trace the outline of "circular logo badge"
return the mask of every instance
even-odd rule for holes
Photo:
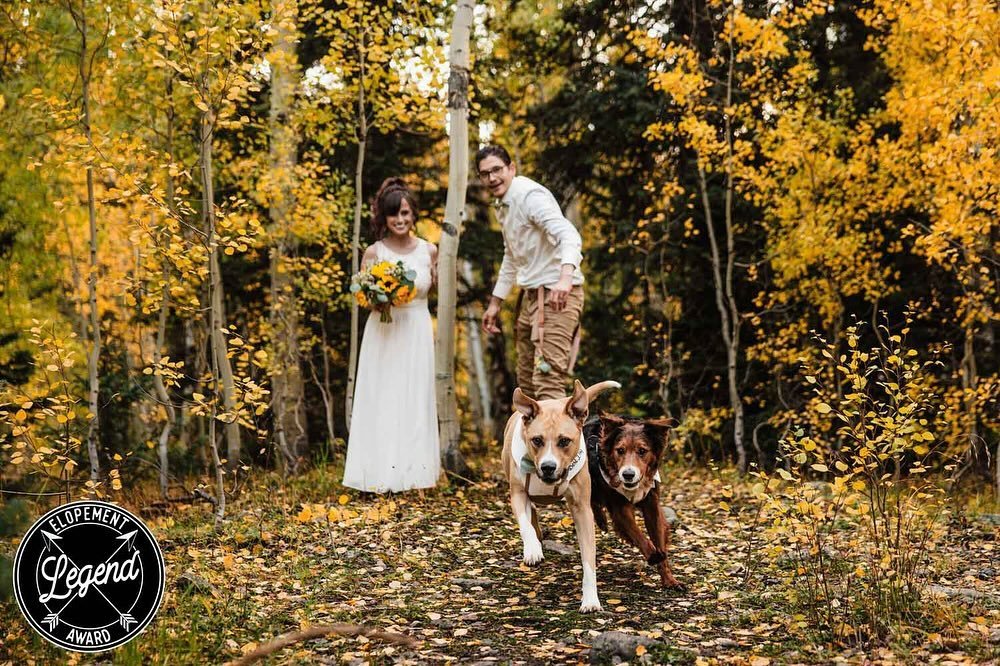
[[[153,535],[139,519],[121,507],[101,501],[78,501],[63,505],[46,513],[31,527],[18,547],[14,563],[14,590],[19,607],[32,627],[51,643],[68,650],[83,652],[100,652],[122,645],[138,635],[154,618],[162,599],[165,583],[163,555]]]

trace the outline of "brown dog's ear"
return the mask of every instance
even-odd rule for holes
[[[674,418],[669,418],[647,420],[643,421],[643,427],[647,437],[654,445],[658,452],[662,450],[669,436],[670,430],[677,427],[678,423]]]
[[[602,443],[615,441],[617,432],[626,422],[621,418],[612,414],[602,412],[599,416],[601,428],[601,439]]]
[[[520,412],[526,420],[531,420],[539,413],[540,408],[537,402],[533,399],[525,394],[520,388],[516,388],[513,394],[512,404],[516,411]]]
[[[579,380],[574,380],[574,391],[573,395],[567,403],[565,412],[581,424],[587,417],[589,413],[589,400],[588,393]]]

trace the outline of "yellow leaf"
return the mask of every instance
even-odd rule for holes
[[[816,407],[817,412],[821,414],[826,414],[832,411],[832,408],[828,404],[824,403],[819,403]]]
[[[855,633],[854,629],[851,625],[841,622],[835,628],[835,635],[843,637],[849,636]]]
[[[349,501],[349,496],[345,494],[341,494],[338,499],[338,503],[341,505],[346,505]]]
[[[232,554],[228,554],[224,556],[222,561],[224,569],[231,570],[234,566],[234,558]]]
[[[312,517],[312,512],[309,506],[307,504],[296,517],[296,521],[300,523],[305,523],[310,521]]]
[[[817,471],[826,473],[830,471],[828,467],[825,464],[818,463],[811,465],[811,468]]]
[[[644,655],[647,651],[646,647],[642,645],[638,645],[636,648],[635,652],[636,656],[640,656]]]
[[[561,519],[559,524],[563,527],[569,527],[573,525],[573,523],[572,519],[568,516],[565,516]]]

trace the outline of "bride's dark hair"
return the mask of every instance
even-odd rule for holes
[[[385,236],[387,228],[387,217],[398,215],[403,199],[408,202],[415,221],[418,211],[415,198],[401,177],[391,177],[384,180],[372,202],[372,215],[370,224],[371,230],[375,240],[381,240]]]

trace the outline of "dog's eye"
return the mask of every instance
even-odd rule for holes
[[[560,437],[558,441],[558,448],[567,448],[571,443],[571,439],[564,437]]]
[[[536,436],[531,439],[532,444],[536,447],[540,447],[544,445],[544,441],[543,437],[539,436]]]
[[[623,447],[619,447],[616,449],[616,453],[619,455],[624,455],[625,453],[625,448]]]
[[[640,448],[638,451],[638,455],[641,457],[646,455],[648,453],[648,449]]]

